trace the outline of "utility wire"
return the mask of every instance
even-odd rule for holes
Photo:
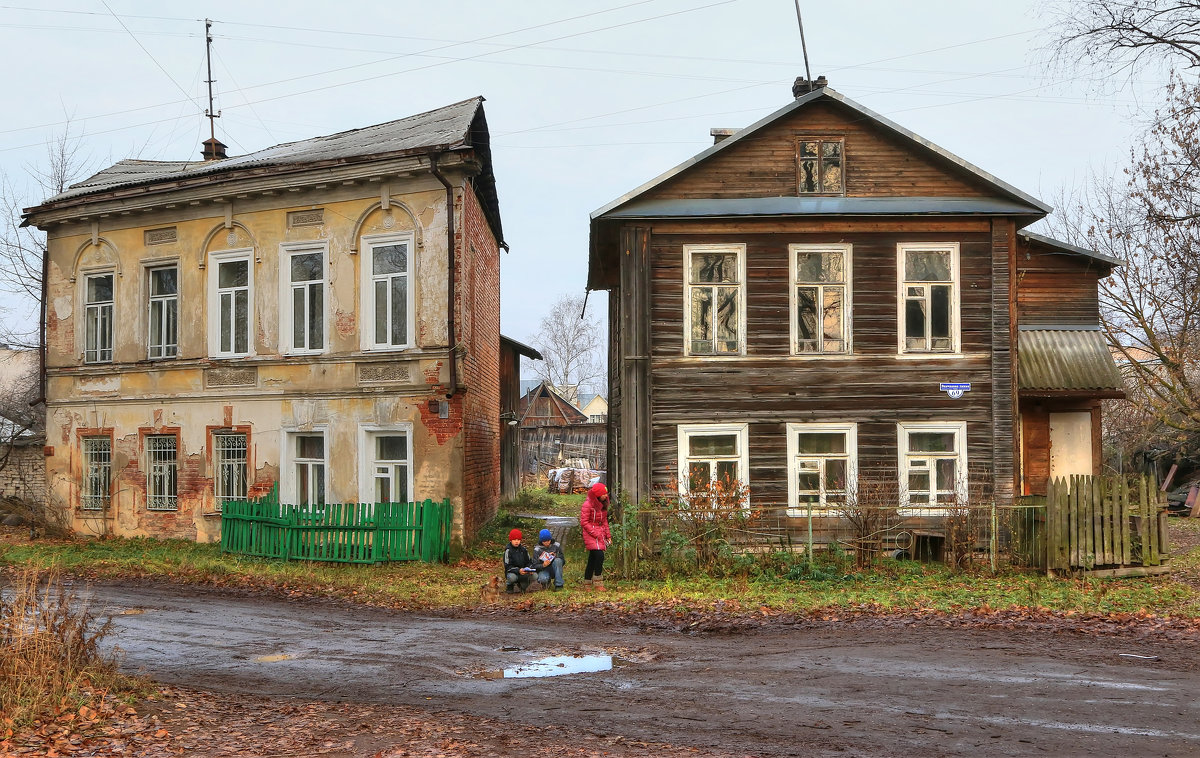
[[[102,3],[112,16],[125,30],[133,40],[178,89],[183,93],[185,97],[199,108],[199,106],[194,99],[174,78],[159,62],[155,57],[140,41],[137,37],[111,8],[108,4],[106,0],[101,0]]]

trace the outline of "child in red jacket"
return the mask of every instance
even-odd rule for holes
[[[605,549],[611,542],[611,534],[608,521],[609,494],[606,485],[602,483],[596,483],[589,490],[581,509],[580,524],[585,548],[589,551],[584,578],[584,590],[605,591],[602,575]]]

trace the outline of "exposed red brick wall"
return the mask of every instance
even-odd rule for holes
[[[456,245],[456,337],[467,350],[461,361],[461,380],[468,388],[463,400],[462,415],[464,427],[464,540],[470,540],[481,525],[497,512],[500,496],[500,384],[499,375],[500,349],[499,340],[500,326],[499,245],[486,221],[477,197],[470,185],[465,185],[462,195]]]

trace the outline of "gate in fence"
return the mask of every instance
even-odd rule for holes
[[[1097,575],[1117,576],[1162,573],[1168,571],[1164,561],[1168,552],[1165,502],[1161,501],[1153,477],[1139,476],[1072,476],[1049,481],[1046,499],[1046,553],[1048,570],[1085,570]]]
[[[449,552],[452,508],[449,500],[405,503],[363,503],[295,505],[279,503],[277,488],[260,500],[226,502],[222,508],[221,543],[223,552],[288,560],[307,560],[363,564],[415,560],[430,562],[447,560]]]

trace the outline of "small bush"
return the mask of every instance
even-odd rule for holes
[[[65,708],[74,709],[87,704],[98,706],[106,691],[131,687],[134,681],[120,676],[114,659],[102,653],[98,644],[110,631],[111,619],[99,624],[85,603],[65,588],[58,570],[24,569],[14,575],[10,587],[0,594],[0,711],[19,725],[50,716]]]

